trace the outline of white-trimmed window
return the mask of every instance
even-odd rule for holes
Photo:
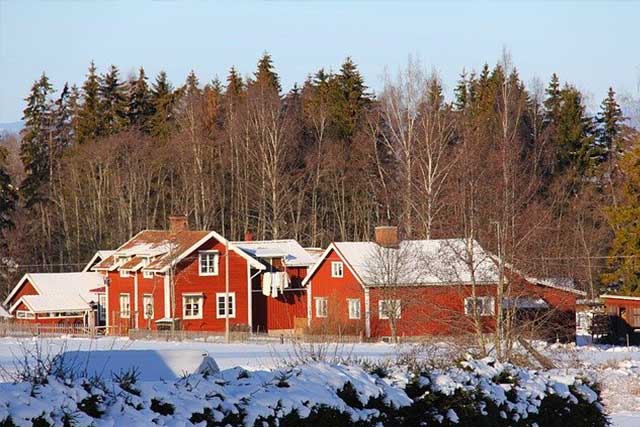
[[[153,319],[154,317],[154,308],[153,295],[151,294],[144,294],[143,297],[143,318],[146,319]]]
[[[360,299],[347,299],[348,305],[348,311],[349,319],[360,319],[361,317],[361,312]]]
[[[98,299],[98,318],[99,322],[105,322],[106,320],[107,308],[107,299],[106,294],[99,294]]]
[[[315,301],[316,318],[326,318],[328,315],[328,299],[325,297],[315,297],[314,299]]]
[[[379,312],[379,319],[388,319],[392,317],[395,319],[401,319],[401,300],[397,299],[391,300],[380,300],[378,304]]]
[[[203,315],[203,294],[183,294],[183,319],[202,319]]]
[[[130,316],[130,294],[125,293],[121,293],[119,297],[120,307],[120,317],[123,318],[129,318]]]
[[[127,278],[125,277],[130,277],[130,270],[119,270],[120,276],[120,277]]]
[[[486,296],[482,297],[475,297],[477,298],[469,297],[464,299],[464,309],[465,315],[469,316],[473,315],[474,311],[474,299],[475,301],[475,308],[480,316],[491,316],[495,314],[495,301],[494,297]]]
[[[143,278],[148,279],[152,279],[154,277],[154,273],[151,271],[143,270]]]
[[[235,292],[229,292],[228,295],[228,303],[227,305],[225,296],[227,294],[223,292],[224,293],[216,293],[216,315],[218,319],[222,318],[226,318],[228,308],[228,318],[235,318],[235,309],[236,305]]]
[[[199,276],[214,276],[218,275],[219,255],[217,251],[199,251]]]
[[[332,261],[331,264],[331,277],[336,278],[342,278],[344,273],[343,268],[344,270],[343,262],[337,261]]]
[[[16,313],[16,318],[19,319],[35,319],[35,314],[29,311],[25,310],[17,310]]]

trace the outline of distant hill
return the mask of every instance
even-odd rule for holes
[[[8,122],[0,123],[0,134],[15,134],[17,135],[22,129],[24,125],[23,121],[16,121],[14,122]]]

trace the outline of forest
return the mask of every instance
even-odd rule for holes
[[[394,73],[388,73],[378,94],[369,89],[355,62],[348,57],[336,72],[324,69],[311,72],[304,83],[284,91],[271,55],[264,53],[252,74],[244,76],[233,66],[224,80],[188,74],[183,84],[173,85],[165,72],[148,77],[143,68],[126,77],[113,65],[101,73],[92,62],[82,85],[54,88],[43,72],[25,97],[24,128],[19,136],[4,136],[0,144],[0,297],[26,272],[78,270],[98,249],[114,249],[141,229],[166,228],[169,214],[188,214],[191,229],[213,229],[231,239],[242,239],[249,230],[259,239],[293,238],[310,247],[325,247],[332,241],[371,240],[375,225],[397,225],[404,239],[472,237],[520,271],[539,277],[569,277],[592,297],[603,289],[640,295],[640,147],[638,133],[624,116],[613,87],[594,114],[587,110],[584,93],[554,73],[547,82],[524,83],[507,53],[493,65],[462,72],[449,100],[439,75],[411,59]]]

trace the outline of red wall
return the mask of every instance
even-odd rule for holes
[[[38,295],[38,293],[27,278],[18,291],[11,299],[7,305],[7,310],[13,306],[19,299],[26,295]],[[23,309],[22,307],[18,309]]]
[[[263,295],[261,289],[261,275],[256,276],[253,280],[252,287],[253,291],[253,330],[257,332],[264,332],[278,330],[289,330],[294,328],[294,318],[307,318],[307,299],[306,288],[301,288],[301,282],[305,278],[307,271],[307,267],[289,267],[286,270],[290,279],[290,288],[286,289],[284,293],[275,298]],[[283,270],[281,263],[274,262],[277,270]]]
[[[360,333],[364,331],[365,311],[364,290],[345,262],[343,268],[343,278],[331,278],[331,261],[343,261],[333,249],[315,272],[311,282],[311,323],[313,329],[328,329],[328,332]],[[326,297],[328,301],[328,318],[320,318],[316,317],[315,297]],[[361,320],[349,319],[347,299],[360,299]]]

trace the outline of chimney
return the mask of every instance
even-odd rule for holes
[[[400,243],[398,235],[398,230],[396,226],[377,226],[375,229],[375,242],[379,245],[386,248],[398,248]]]
[[[169,217],[169,221],[170,225],[169,230],[175,232],[185,231],[188,230],[188,221],[186,215],[173,215]]]
[[[253,241],[253,239],[254,237],[252,232],[250,231],[246,231],[244,237],[244,241]]]

